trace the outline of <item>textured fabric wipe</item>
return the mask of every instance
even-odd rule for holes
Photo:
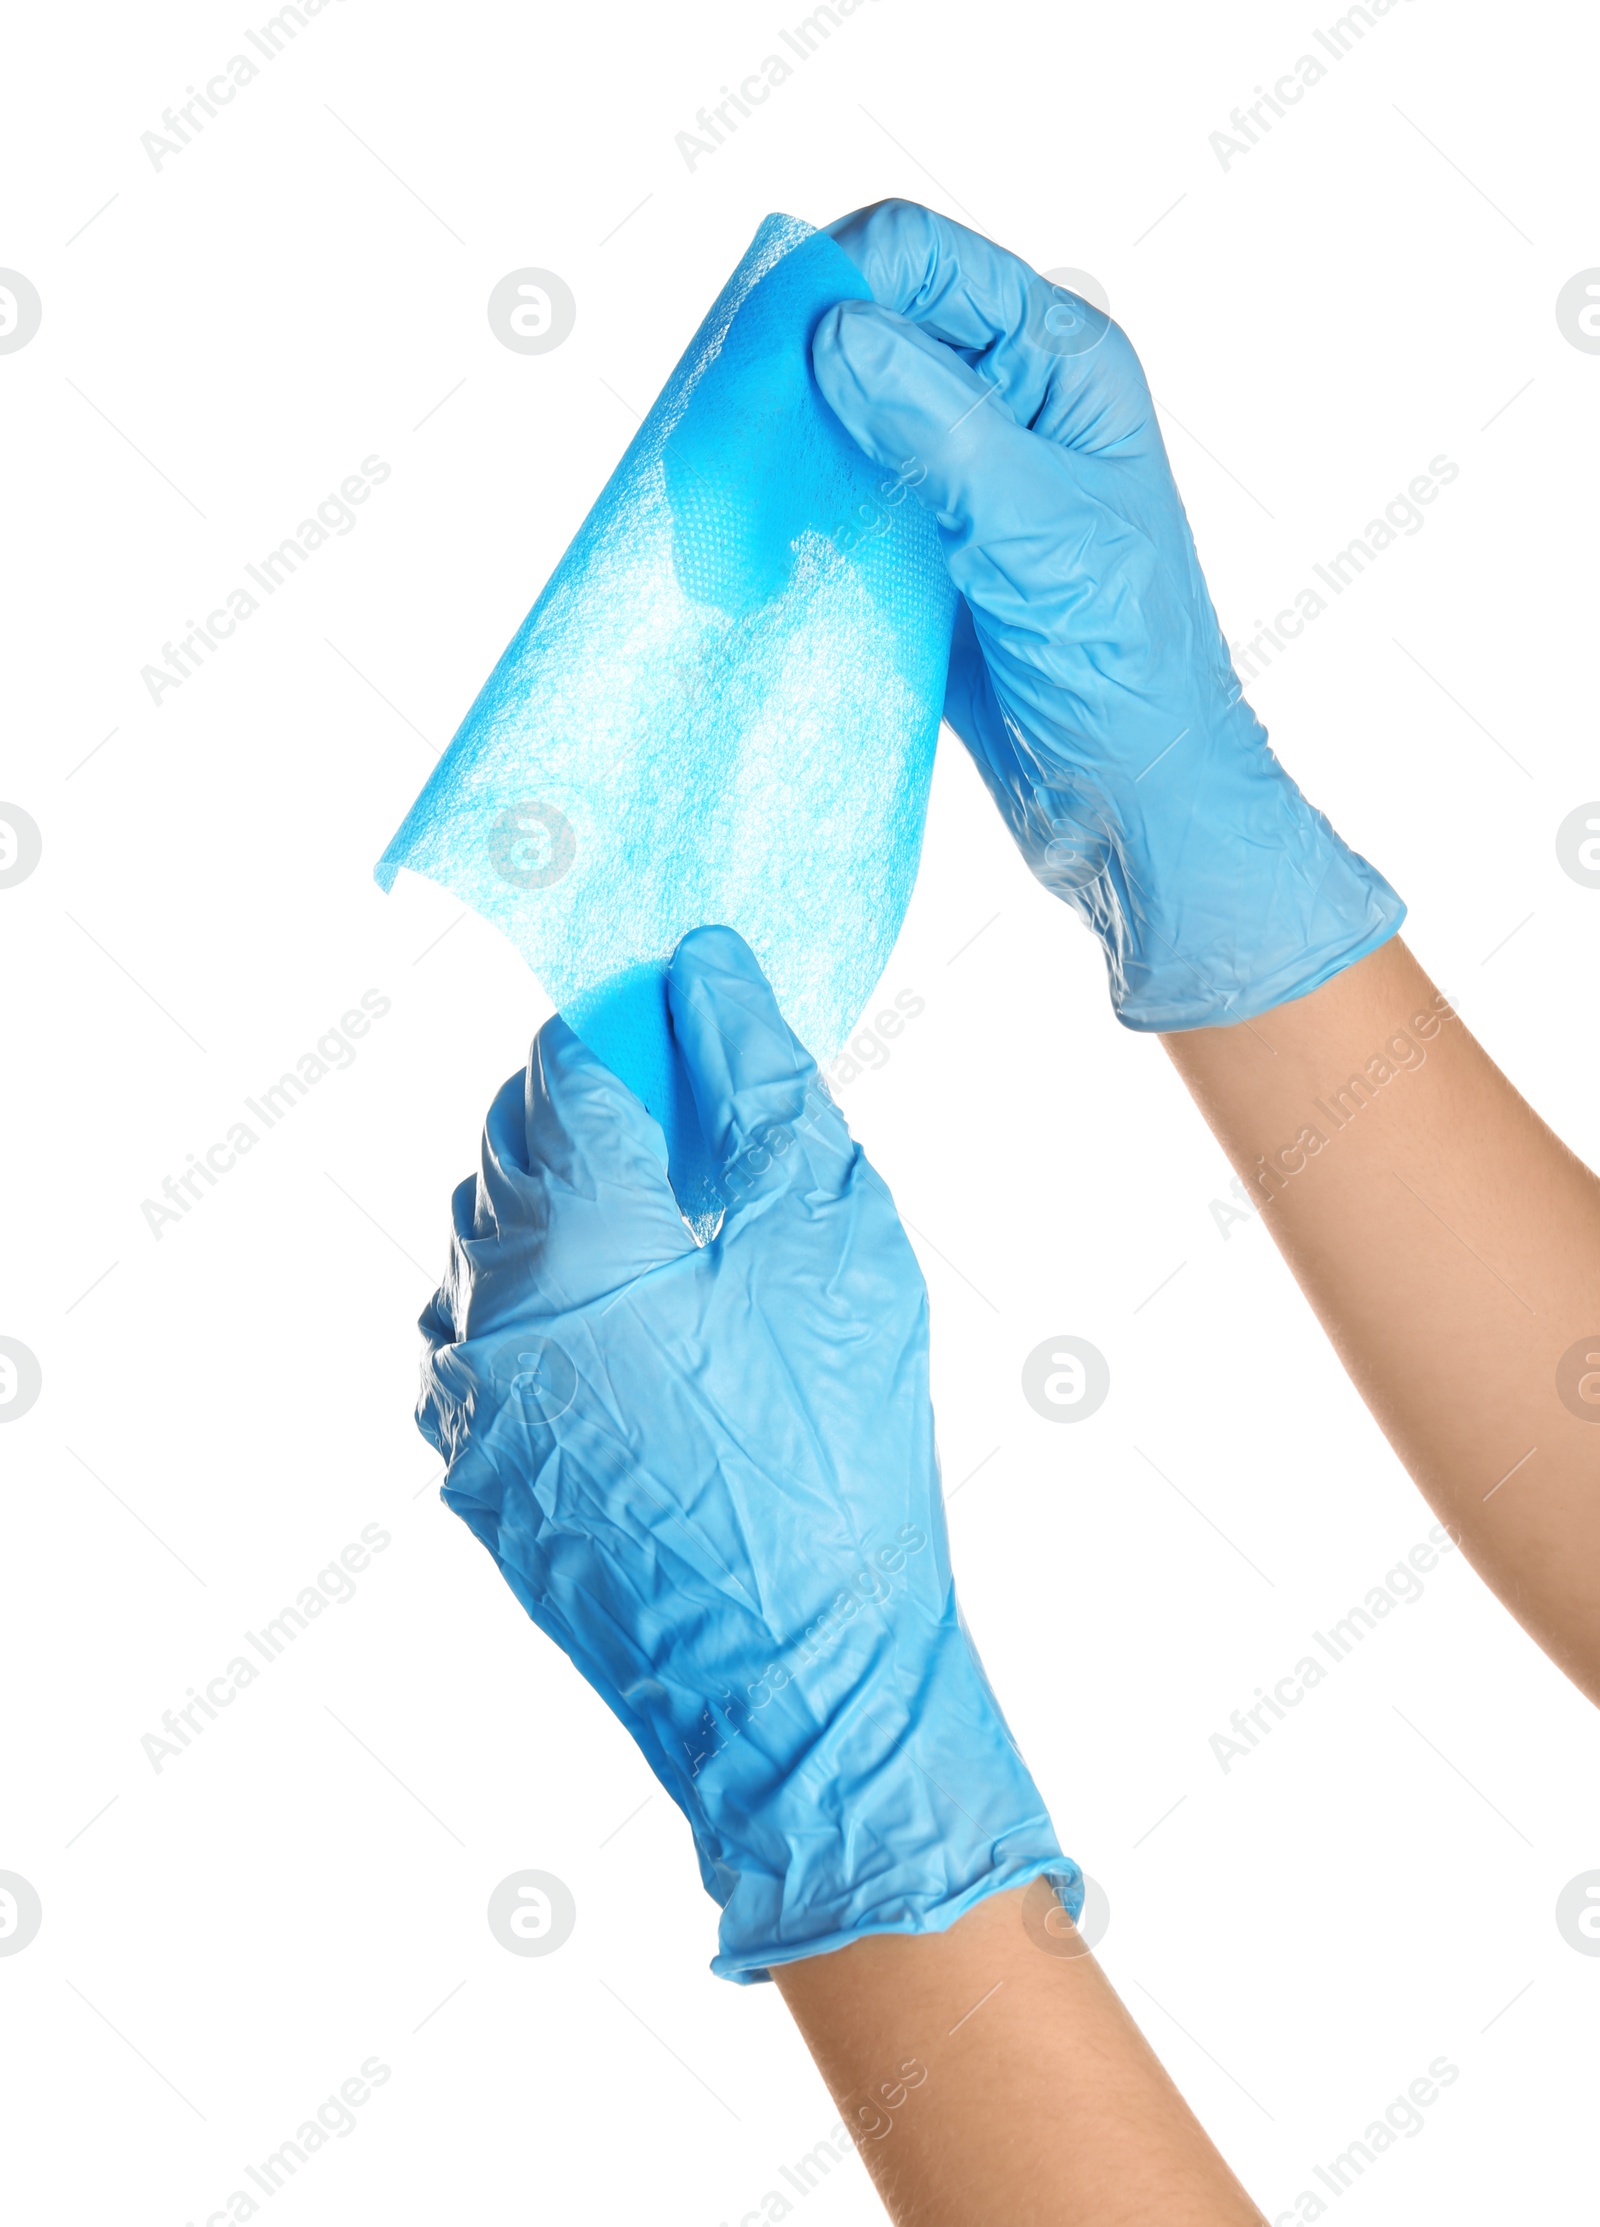
[[[762,962],[794,1031],[825,1064],[848,1036],[887,961],[915,880],[947,666],[953,598],[933,521],[909,490],[916,460],[887,477],[857,450],[822,400],[810,366],[810,337],[826,308],[868,292],[853,264],[827,237],[791,217],[767,217],[375,870],[385,890],[404,866],[443,885],[499,927],[519,949],[564,1017],[662,1122],[679,1206],[704,1237],[722,1202],[670,1037],[663,966],[680,935],[706,922],[738,928]]]

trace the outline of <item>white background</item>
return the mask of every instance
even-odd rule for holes
[[[1511,1075],[1580,1154],[1600,1159],[1593,1058],[1599,897],[1560,872],[1554,829],[1599,789],[1593,679],[1596,358],[1557,331],[1557,290],[1600,256],[1594,185],[1594,24],[1577,10],[1402,0],[1251,154],[1222,169],[1208,136],[1313,45],[1316,6],[1055,8],[874,0],[691,173],[673,137],[777,45],[782,7],[531,9],[340,0],[158,172],[139,137],[245,45],[248,9],[101,5],[12,19],[0,256],[40,290],[41,332],[0,362],[8,735],[1,792],[43,828],[43,864],[0,899],[8,1085],[0,1328],[39,1356],[43,1396],[3,1434],[5,1776],[0,1858],[43,1898],[39,1937],[0,1966],[4,2168],[19,2221],[198,2224],[368,2056],[393,2076],[271,2204],[274,2219],[740,2221],[776,2188],[810,2224],[879,2216],[855,2162],[802,2199],[779,2175],[836,2116],[774,1993],[710,1980],[714,1924],[682,1824],[624,1735],[523,1614],[435,1491],[437,1466],[414,1430],[415,1332],[487,1102],[549,1008],[509,946],[426,884],[380,896],[369,868],[612,467],[711,297],[770,208],[822,220],[890,192],[926,199],[1048,267],[1094,272],[1144,356],[1219,609],[1237,639],[1442,452],[1461,476],[1251,693],[1300,783],[1410,900],[1412,943]],[[1224,1776],[1208,1741],[1431,1525],[1256,1223],[1218,1232],[1228,1172],[1156,1045],[1116,1027],[1092,941],[1028,879],[953,737],[944,738],[917,896],[883,983],[927,1007],[844,1102],[915,1229],[935,1307],[935,1386],[956,1563],[971,1624],[1068,1847],[1109,1894],[1104,1964],[1269,2217],[1440,2054],[1460,2079],[1333,2210],[1370,2221],[1591,2216],[1599,1965],[1560,1938],[1555,1895],[1600,1860],[1600,1724],[1455,1556],[1246,1761]],[[340,537],[158,709],[139,672],[372,452],[393,472]],[[337,1072],[158,1241],[140,1207],[371,987],[393,1008]],[[227,1714],[156,1774],[139,1742],[370,1523],[393,1543]],[[579,303],[573,337],[542,358],[501,348],[483,312],[493,282],[527,263],[557,270]],[[578,1929],[556,1956],[510,1957],[484,1922],[490,1889],[527,1866],[571,1884]],[[1097,1416],[1063,1429],[1024,1404],[1022,1358],[1061,1332],[1105,1351],[1113,1390]]]

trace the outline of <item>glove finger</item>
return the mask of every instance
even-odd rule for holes
[[[643,1105],[557,1015],[535,1037],[525,1072],[510,1079],[497,1095],[485,1123],[479,1175],[468,1199],[465,1185],[456,1196],[458,1287],[451,1310],[458,1338],[480,1333],[498,1319],[561,1312],[582,1306],[696,1247],[668,1182],[666,1139]]]
[[[1146,381],[1131,343],[1106,313],[987,238],[909,200],[887,200],[850,214],[825,229],[858,269],[878,302],[963,354],[998,389],[1019,422],[1046,438],[1090,452],[1164,456]]]
[[[694,930],[679,943],[668,970],[669,1010],[704,1134],[718,1168],[731,1213],[757,1189],[767,1191],[804,1161],[813,1179],[833,1188],[843,1180],[855,1152],[842,1118],[822,1089],[815,1061],[784,1020],[773,992],[750,947],[732,928],[709,926]],[[812,1149],[795,1151],[799,1139]]]

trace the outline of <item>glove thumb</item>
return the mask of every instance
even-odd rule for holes
[[[1084,496],[1065,453],[1017,422],[996,387],[969,367],[956,352],[909,321],[871,302],[849,300],[835,306],[821,318],[813,340],[813,366],[823,395],[852,438],[879,465],[898,474],[939,520],[952,579],[975,606],[1002,622],[1015,618],[1029,634],[1037,630],[1039,581],[1030,578],[1046,551],[1074,538],[1074,519],[1086,525]]]
[[[842,1117],[820,1086],[815,1062],[785,1021],[771,986],[744,938],[725,926],[704,926],[683,937],[668,967],[667,987],[674,1036],[690,1080],[702,1131],[712,1152],[727,1205],[727,1229],[759,1201],[769,1203],[779,1192],[831,1197],[849,1183],[857,1157]]]

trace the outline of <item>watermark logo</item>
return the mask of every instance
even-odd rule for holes
[[[228,1173],[331,1072],[352,1066],[356,1057],[355,1043],[392,1010],[392,1000],[375,988],[363,992],[357,1005],[346,1011],[295,1064],[272,1083],[242,1101],[252,1120],[238,1119],[200,1155],[191,1152],[183,1171],[165,1177],[159,1198],[144,1198],[140,1209],[155,1241],[161,1241],[166,1225],[175,1225]]]
[[[0,1423],[17,1420],[36,1403],[42,1388],[42,1372],[37,1358],[26,1345],[12,1338],[0,1336]]]
[[[865,4],[867,0],[826,0],[792,28],[778,30],[774,43],[785,47],[794,60],[772,51],[762,57],[756,69],[739,81],[737,87],[725,83],[721,88],[722,101],[701,106],[694,119],[695,129],[675,133],[675,146],[692,174],[701,159],[720,150],[738,130],[740,119],[747,119],[805,64],[845,22]]]
[[[486,1908],[489,1927],[496,1940],[511,1953],[528,1957],[553,1954],[570,1938],[576,1923],[576,1902],[568,1886],[553,1874],[531,1869],[512,1873],[494,1888]]]
[[[355,1582],[392,1543],[391,1534],[375,1522],[363,1526],[359,1541],[351,1541],[258,1632],[248,1628],[243,1636],[251,1653],[239,1652],[202,1689],[189,1685],[186,1701],[164,1711],[160,1732],[142,1734],[140,1746],[155,1775],[160,1776],[166,1762],[182,1755],[262,1674],[262,1667],[276,1663],[329,1605],[347,1606],[359,1590]]]
[[[1327,62],[1306,51],[1269,87],[1258,83],[1255,102],[1234,107],[1226,129],[1211,132],[1208,142],[1224,173],[1228,173],[1235,159],[1253,152],[1273,130],[1273,119],[1284,119],[1304,100],[1306,93],[1327,79],[1335,68],[1358,49],[1360,42],[1399,4],[1399,0],[1356,0],[1333,24],[1312,30],[1310,37],[1328,58]]]
[[[894,2114],[906,2108],[912,2091],[919,2089],[929,2080],[928,2067],[918,2058],[901,2059],[896,2077],[853,2090],[839,2101],[843,2115],[822,2139],[790,2165],[780,2164],[776,2173],[802,2198],[822,2184],[835,2167],[858,2154],[862,2142],[884,2140],[893,2129]],[[792,2196],[772,2187],[759,2199],[759,2205],[740,2214],[738,2227],[751,2227],[751,2222],[785,2221],[795,2208]],[[731,2219],[724,2219],[720,2227],[735,2227]]]
[[[495,1374],[503,1372],[510,1378],[510,1394],[541,1420],[552,1423],[570,1407],[576,1395],[577,1375],[571,1359],[556,1342],[533,1334],[510,1342],[496,1354]]]
[[[552,352],[570,336],[576,322],[576,302],[569,286],[555,273],[535,266],[513,270],[499,280],[488,296],[487,313],[491,331],[504,347],[527,356]]]
[[[42,1905],[36,1891],[28,1880],[10,1871],[0,1871],[0,1957],[19,1953],[29,1945],[38,1933],[42,1920]]]
[[[1059,1423],[1077,1423],[1101,1408],[1110,1390],[1109,1365],[1100,1350],[1086,1339],[1063,1335],[1048,1339],[1028,1355],[1021,1372],[1022,1389],[1029,1406],[1045,1419]]]
[[[926,1010],[926,1000],[909,988],[895,995],[892,1006],[881,1009],[868,1025],[865,1021],[849,1039],[837,1059],[824,1073],[824,1082],[834,1098],[867,1071],[881,1070],[891,1059],[890,1044],[904,1033],[907,1023],[916,1019]]]
[[[242,567],[251,585],[241,583],[225,591],[225,608],[220,604],[201,619],[187,618],[178,641],[162,644],[162,666],[147,662],[140,674],[152,702],[160,709],[165,695],[196,676],[237,629],[260,609],[262,599],[275,595],[332,538],[345,538],[359,523],[355,510],[392,476],[392,466],[376,453],[369,455],[317,504],[314,516],[305,518],[277,547]]]
[[[1309,2173],[1337,2198],[1343,2195],[1401,2141],[1415,2139],[1427,2129],[1425,2114],[1460,2077],[1460,2068],[1441,2054],[1367,2125],[1363,2134],[1325,2164],[1312,2164]],[[1329,2208],[1326,2197],[1306,2187],[1293,2199],[1293,2210],[1285,2209],[1274,2215],[1279,2224],[1320,2221]]]
[[[1579,1340],[1566,1351],[1557,1365],[1555,1382],[1558,1395],[1566,1409],[1584,1423],[1600,1424],[1600,1332]]]
[[[889,1599],[894,1589],[888,1580],[901,1576],[910,1558],[925,1550],[929,1537],[918,1525],[900,1525],[891,1541],[877,1547],[808,1623],[798,1637],[743,1685],[742,1697],[727,1686],[703,1708],[692,1738],[684,1741],[684,1753],[692,1778],[731,1746],[758,1713],[771,1705],[787,1687],[831,1654],[862,1609]]]
[[[1053,1877],[1045,1874],[1032,1882],[1023,1896],[1022,1915],[1025,1930],[1036,1947],[1053,1957],[1070,1958],[1089,1954],[1107,1934],[1110,1922],[1109,1899],[1100,1884],[1086,1874],[1082,1880],[1082,1907],[1075,1923]]]
[[[1254,1702],[1232,1712],[1228,1731],[1211,1734],[1208,1745],[1224,1776],[1249,1755],[1321,1685],[1399,1605],[1415,1606],[1426,1590],[1423,1579],[1458,1548],[1459,1533],[1435,1523],[1427,1534],[1325,1632],[1317,1628],[1311,1635],[1322,1658],[1308,1650],[1269,1690],[1258,1684]]]
[[[42,835],[38,825],[27,811],[15,804],[0,802],[0,889],[12,887],[27,879],[39,864],[42,854]]]
[[[1087,272],[1071,267],[1061,267],[1045,272],[1029,284],[1025,330],[1027,339],[1045,352],[1065,356],[1086,355],[1101,343],[1110,325],[1109,298],[1100,282]]]
[[[329,0],[299,0],[299,5],[285,4],[257,29],[244,31],[242,38],[262,60],[236,52],[201,86],[189,84],[187,101],[174,103],[163,111],[159,128],[142,133],[140,142],[154,171],[160,175],[166,160],[187,150],[205,130],[207,119],[216,120],[228,105],[284,53],[300,31],[329,4]]]
[[[901,2059],[896,2077],[858,2088],[841,2099],[842,2121],[834,2139],[859,2146],[861,2140],[883,2141],[893,2129],[894,2114],[905,2109],[910,2093],[924,2085],[929,2077],[928,2068],[916,2057]],[[784,2167],[779,2170],[806,2194],[815,2183],[809,2168],[818,2165],[825,2174],[829,2153],[824,2143],[797,2164],[804,2181]],[[767,2217],[777,2219],[785,2215],[768,2209]]]
[[[1584,352],[1600,354],[1600,266],[1580,270],[1568,280],[1557,295],[1555,306],[1556,321],[1563,337],[1574,347]],[[0,284],[8,274],[0,273]]]
[[[1600,799],[1577,807],[1564,818],[1556,832],[1555,845],[1558,862],[1569,878],[1582,887],[1600,888]],[[8,808],[0,807],[0,816]]]
[[[842,555],[851,555],[892,529],[897,509],[905,502],[908,490],[924,483],[928,474],[925,462],[914,455],[903,460],[892,475],[878,482],[874,494],[858,501],[847,518],[832,529],[826,537]]]
[[[853,1150],[843,1119],[821,1078],[804,1083],[800,1107],[792,1121],[760,1124],[723,1165],[719,1179],[728,1204],[742,1203],[744,1196],[769,1169],[793,1148],[802,1134],[819,1147],[830,1146],[847,1155]]]
[[[1600,1870],[1592,1870],[1574,1877],[1562,1890],[1556,1901],[1555,1915],[1558,1931],[1570,1947],[1585,1955],[1600,1956]]]
[[[554,886],[568,874],[576,857],[576,837],[569,821],[555,805],[524,799],[505,808],[488,841],[490,862],[502,881],[530,893]]]
[[[1085,909],[1079,901],[1101,881],[1111,857],[1111,841],[1107,827],[1092,828],[1082,821],[1058,815],[1050,818],[1051,837],[1044,845],[1040,861],[1045,886],[1083,913]],[[1094,808],[1084,801],[1085,815]]]
[[[357,2072],[342,2082],[336,2095],[331,2093],[290,2137],[256,2163],[244,2165],[241,2176],[270,2198],[275,2195],[333,2140],[346,2139],[360,2126],[355,2114],[392,2076],[391,2068],[375,2054],[362,2062]],[[249,2221],[261,2207],[257,2198],[239,2186],[225,2198],[226,2208],[209,2213],[210,2221]]]
[[[30,280],[16,270],[0,267],[0,354],[17,352],[28,344],[39,330],[42,318],[41,298]]]
[[[1345,547],[1311,566],[1317,582],[1307,581],[1293,596],[1293,608],[1281,608],[1270,622],[1256,617],[1253,634],[1228,644],[1235,671],[1241,682],[1254,682],[1305,631],[1307,624],[1329,611],[1331,599],[1345,594],[1400,538],[1414,538],[1426,527],[1425,508],[1436,501],[1441,490],[1460,478],[1460,466],[1443,451],[1388,500],[1381,517],[1373,517]]]
[[[1311,1098],[1307,1111],[1318,1116],[1270,1155],[1258,1155],[1247,1186],[1236,1176],[1230,1187],[1242,1205],[1236,1207],[1217,1197],[1208,1202],[1210,1214],[1223,1242],[1230,1240],[1232,1224],[1245,1222],[1274,1203],[1293,1178],[1306,1171],[1314,1159],[1377,1098],[1377,1093],[1400,1075],[1426,1064],[1427,1048],[1440,1033],[1446,1021],[1456,1018],[1454,1006],[1444,993],[1435,993],[1431,1007],[1411,1017],[1410,1032],[1398,1027],[1360,1069],[1350,1074],[1340,1086],[1327,1085],[1323,1096]]]

